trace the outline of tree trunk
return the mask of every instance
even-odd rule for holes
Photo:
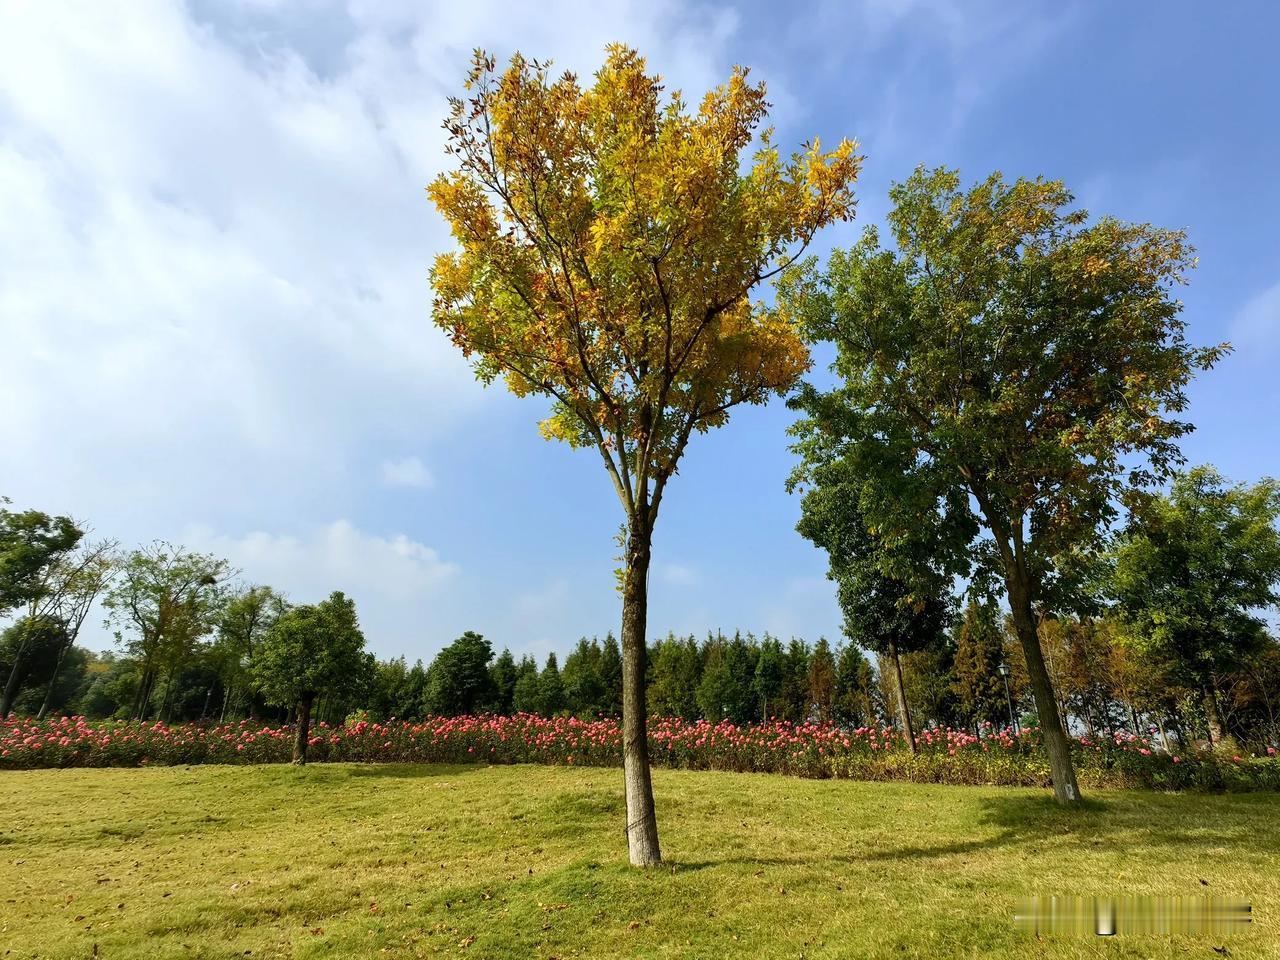
[[[148,710],[153,682],[153,671],[150,665],[144,665],[143,672],[140,679],[139,688],[135,710],[135,719],[139,721],[145,720]]]
[[[8,717],[18,692],[21,676],[21,669],[23,650],[20,646],[8,679],[3,691],[3,698],[0,704],[0,718]]]
[[[628,536],[621,631],[623,695],[624,776],[627,821],[626,830],[630,861],[633,866],[650,866],[662,862],[651,781],[647,734],[646,674],[647,578],[650,560],[650,531],[646,517],[632,517]]]
[[[1210,748],[1222,744],[1224,737],[1224,730],[1220,711],[1218,706],[1216,692],[1211,682],[1210,683],[1205,685],[1203,693],[1203,704],[1206,716],[1206,725]]]
[[[1137,711],[1131,702],[1126,704],[1128,708],[1132,726],[1132,732],[1136,735],[1138,735],[1139,729],[1139,721]],[[1161,731],[1162,737],[1163,739],[1163,731]]]
[[[1015,626],[1024,654],[1045,750],[1048,757],[1055,798],[1061,804],[1077,804],[1081,799],[1070,753],[1070,747],[1040,644],[1031,600],[1028,575],[1015,560],[1015,569],[1006,569],[1006,588]]]
[[[889,647],[889,653],[893,666],[893,685],[896,698],[900,725],[910,751],[914,756],[918,751],[908,701],[906,696],[900,659],[896,644],[890,642]]]
[[[312,691],[303,694],[299,701],[297,709],[297,729],[292,762],[297,765],[305,765],[307,756],[311,712],[315,695]]]
[[[1160,738],[1162,744],[1166,753],[1172,753],[1171,745],[1168,736],[1166,732],[1164,723],[1159,713],[1155,714],[1156,723]]]
[[[61,646],[57,657],[46,689],[46,693],[36,719],[43,720],[48,712],[52,699],[57,679],[66,654],[71,644]]]

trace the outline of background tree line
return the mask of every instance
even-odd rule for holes
[[[89,539],[83,522],[0,507],[0,592],[10,624],[0,635],[0,676],[4,681],[4,711],[34,716],[63,713],[170,721],[293,720],[310,692],[309,714],[334,724],[361,710],[374,720],[488,712],[617,717],[622,709],[622,653],[616,637],[582,639],[562,657],[517,658],[470,631],[443,648],[428,665],[399,658],[377,662],[359,635],[333,672],[304,689],[297,684],[319,657],[296,648],[298,621],[317,631],[316,607],[295,607],[270,586],[238,584],[227,562],[160,542],[124,552],[112,541]],[[1102,547],[1057,577],[1059,608],[1037,605],[1037,631],[1058,709],[1073,732],[1091,737],[1153,728],[1168,750],[1183,750],[1198,742],[1280,748],[1280,648],[1267,619],[1280,577],[1280,484],[1232,485],[1210,467],[1180,473],[1166,493],[1152,495]],[[937,567],[929,603],[902,606],[896,585],[867,560],[868,541],[837,477],[806,495],[799,530],[830,552],[844,620],[844,643],[738,633],[667,637],[648,643],[645,680],[653,714],[744,724],[766,720],[965,727],[1034,723],[1033,694],[1015,624],[990,583],[976,577],[956,588]],[[94,601],[100,601],[119,650],[98,654],[75,644]],[[317,650],[340,650],[351,632],[321,632]],[[334,612],[355,624],[350,600],[329,598]]]

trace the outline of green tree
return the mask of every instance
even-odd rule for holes
[[[785,659],[781,644],[777,638],[765,633],[761,642],[753,685],[755,694],[760,698],[760,714],[763,720],[767,721],[772,717],[771,704],[775,705],[783,687],[784,679]]]
[[[253,675],[268,702],[283,706],[297,706],[297,730],[293,755],[293,763],[305,765],[309,741],[311,713],[316,699],[321,694],[340,695],[363,684],[372,670],[372,657],[365,652],[365,638],[360,629],[354,602],[341,592],[336,591],[319,604],[293,607],[282,614],[266,632],[253,664]]]
[[[856,644],[847,643],[841,645],[836,654],[836,669],[834,710],[837,721],[845,724],[857,726],[868,726],[876,721],[877,715],[875,690],[877,682],[873,667]]]
[[[288,608],[287,601],[269,586],[247,586],[227,599],[218,620],[214,656],[223,689],[221,718],[225,719],[230,706],[242,698],[250,716],[257,717],[259,703],[252,679],[252,669],[254,657],[270,627]]]
[[[604,711],[604,687],[600,672],[602,652],[598,641],[587,641],[585,637],[580,639],[577,645],[567,658],[561,674],[567,708],[574,715],[595,718]]]
[[[1132,519],[1115,546],[1112,590],[1131,642],[1145,654],[1168,664],[1175,676],[1201,695],[1210,742],[1220,742],[1224,735],[1216,680],[1220,675],[1237,670],[1266,642],[1266,623],[1259,613],[1280,603],[1280,533],[1275,526],[1280,514],[1280,484],[1270,478],[1251,485],[1231,485],[1212,467],[1202,466],[1176,476],[1168,494],[1152,497]]]
[[[808,678],[811,653],[807,644],[800,638],[792,637],[788,643],[784,657],[782,685],[778,695],[778,705],[777,716],[781,719],[797,722],[808,720]]]
[[[1105,218],[1090,223],[1061,183],[1036,179],[1006,183],[997,173],[965,193],[954,171],[920,169],[892,190],[888,221],[897,251],[883,249],[873,229],[850,251],[833,253],[823,278],[794,279],[780,298],[789,309],[807,315],[811,337],[835,342],[840,382],[833,399],[845,414],[828,422],[859,469],[880,481],[868,486],[862,507],[883,537],[906,535],[918,519],[920,503],[914,492],[926,478],[939,501],[973,498],[1023,649],[1058,802],[1071,804],[1080,800],[1069,745],[1038,639],[1036,610],[1052,572],[1100,535],[1127,491],[1162,477],[1181,461],[1176,440],[1191,428],[1176,417],[1187,405],[1186,387],[1196,370],[1210,368],[1225,348],[1197,349],[1187,343],[1180,302],[1171,293],[1193,262],[1184,234]]]
[[[997,669],[1003,659],[1004,639],[995,605],[988,601],[971,599],[956,632],[956,645],[953,686],[961,711],[968,721],[974,724],[1007,722],[1006,696],[1002,680]]]
[[[559,669],[556,655],[553,651],[548,656],[542,672],[538,675],[539,713],[545,716],[554,716],[565,710],[567,704],[565,686]]]
[[[715,723],[729,718],[738,695],[732,673],[727,641],[722,637],[717,637],[706,645],[701,676],[697,689],[697,700],[702,716]]]
[[[9,677],[6,689],[6,716],[25,689],[41,684],[51,676],[58,653],[66,644],[65,630],[62,624],[53,618],[28,616],[20,619],[7,628],[0,636],[0,671]]]
[[[89,612],[113,575],[117,543],[111,539],[90,543],[82,540],[77,548],[58,555],[46,569],[38,597],[28,605],[33,617],[55,621],[60,627],[61,642],[56,651],[45,689],[45,695],[36,712],[37,719],[42,719],[54,706],[54,700],[60,696],[65,703],[66,684],[59,685],[63,666],[69,659],[78,663],[85,658],[76,656],[74,646]]]
[[[50,610],[38,609],[51,591],[59,570],[65,569],[64,560],[81,541],[85,531],[67,516],[53,517],[36,510],[17,512],[0,507],[0,617],[17,607],[27,606],[27,617],[43,621],[51,617]],[[8,715],[18,694],[21,680],[33,672],[24,662],[27,654],[26,639],[36,635],[28,630],[14,635],[17,644],[11,652],[12,658],[3,692],[0,696],[0,718]],[[0,498],[0,503],[8,504],[7,498]]]
[[[480,713],[490,708],[496,698],[496,689],[488,666],[494,655],[490,643],[474,631],[466,631],[463,635],[439,652],[428,667],[423,695],[423,705],[427,713],[439,716],[456,716]]]
[[[702,656],[693,637],[678,638],[671,634],[654,646],[650,660],[649,696],[652,712],[660,716],[674,716],[689,720],[697,719],[701,714],[698,698],[698,690],[702,677]]]
[[[118,643],[140,661],[140,675],[133,715],[141,720],[147,715],[159,676],[166,673],[166,688],[160,704],[162,715],[167,706],[172,679],[194,652],[202,638],[214,630],[226,596],[226,583],[233,573],[226,561],[209,555],[188,552],[160,540],[128,554],[117,563],[117,574],[102,599]]]
[[[812,391],[803,392],[794,404],[809,412],[809,418],[798,423],[794,431],[803,438],[796,448],[804,458],[791,479],[792,488],[805,487],[797,531],[828,553],[828,577],[836,582],[845,635],[855,644],[884,655],[889,669],[886,673],[902,732],[911,752],[916,752],[916,739],[900,656],[938,643],[949,621],[951,602],[949,591],[950,579],[961,570],[954,545],[964,539],[964,525],[922,506],[909,532],[891,539],[877,535],[861,507],[869,484],[857,460],[842,444],[831,444],[828,421],[847,412]]]
[[[517,669],[517,676],[513,691],[513,710],[519,713],[542,714],[542,699],[539,672],[535,661],[531,656],[523,656]]]
[[[814,647],[809,670],[809,697],[814,716],[821,722],[830,722],[834,716],[836,693],[836,664],[828,641],[822,636]]]
[[[604,690],[604,714],[611,717],[620,717],[622,712],[623,666],[620,646],[613,634],[609,631],[602,647],[601,664],[601,677]]]
[[[490,672],[494,697],[493,712],[505,716],[512,715],[515,687],[519,676],[514,658],[508,648],[504,648],[491,665]]]
[[[37,599],[45,590],[45,576],[57,559],[75,549],[85,533],[76,522],[65,516],[52,517],[38,510],[14,511],[0,506],[0,616]],[[0,498],[0,504],[8,504],[8,498]]]
[[[543,434],[600,453],[624,512],[624,566],[621,572],[624,774],[630,860],[637,866],[661,861],[649,770],[645,704],[647,581],[653,531],[664,494],[692,435],[722,425],[736,405],[761,403],[790,389],[808,364],[807,352],[787,314],[749,299],[754,287],[785,270],[822,225],[853,215],[852,185],[860,162],[848,140],[824,154],[815,143],[786,162],[766,134],[756,137],[768,111],[763,86],[750,83],[740,68],[693,113],[678,95],[668,97],[636,51],[614,44],[589,88],[568,73],[553,81],[546,65],[517,56],[499,77],[494,60],[479,52],[467,81],[468,98],[454,100],[446,128],[459,169],[432,182],[430,196],[450,224],[462,252],[440,255],[432,270],[435,321],[469,357],[486,383],[503,376],[513,393],[547,395],[555,403]]]

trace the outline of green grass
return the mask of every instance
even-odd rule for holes
[[[1042,791],[802,780],[770,776],[658,770],[654,772],[666,866],[646,873],[625,866],[620,771],[555,767],[434,767],[327,765],[30,771],[0,773],[0,955],[7,957],[500,957],[1207,957],[1280,956],[1280,800],[1270,794],[1222,796],[1100,791],[1085,811],[1060,812]],[[1226,938],[1032,939],[1011,927],[1015,898],[1038,891],[1080,894],[1237,895],[1253,901],[1255,922],[1247,932]]]

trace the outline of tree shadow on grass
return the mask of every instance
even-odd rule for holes
[[[1218,853],[1224,848],[1280,855],[1280,833],[1270,826],[1276,814],[1276,799],[1252,796],[1171,795],[1153,794],[1089,797],[1078,807],[1064,808],[1048,796],[1009,795],[983,798],[976,837],[934,844],[905,843],[884,848],[828,854],[765,857],[737,856],[669,864],[677,871],[693,871],[724,865],[794,866],[841,865],[882,862],[923,861],[997,850],[1023,849],[1028,855],[1047,844],[1074,846],[1081,849],[1098,849],[1110,845],[1157,851],[1189,860]],[[908,834],[903,839],[919,839]]]

